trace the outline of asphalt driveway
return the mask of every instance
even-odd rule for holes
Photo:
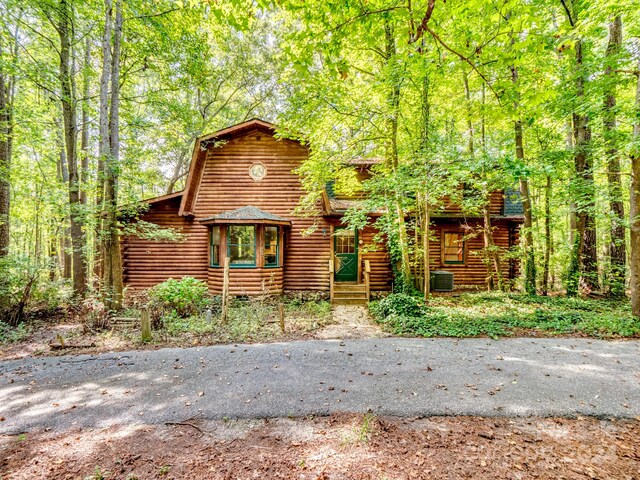
[[[287,343],[137,351],[95,355],[31,358],[0,362],[0,433],[15,433],[45,428],[102,427],[119,424],[180,422],[190,418],[278,417],[327,414],[340,411],[408,416],[450,415],[511,416],[556,416],[640,417],[640,341],[602,341],[583,339],[424,339],[385,338],[341,341],[308,341]]]

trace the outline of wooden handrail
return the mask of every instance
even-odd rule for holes
[[[371,271],[370,264],[369,260],[364,260],[364,277],[366,296],[367,301],[370,301],[370,273]]]

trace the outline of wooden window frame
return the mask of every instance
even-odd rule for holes
[[[441,266],[466,265],[467,257],[467,241],[464,232],[458,229],[442,229],[441,236]],[[462,261],[445,261],[445,234],[454,234],[461,235],[462,241]]]
[[[208,263],[210,268],[221,268],[224,263],[225,258],[230,258],[230,251],[231,247],[230,236],[231,228],[236,226],[249,227],[254,227],[254,248],[255,256],[253,264],[236,264],[230,263],[230,268],[254,268],[258,269],[263,268],[281,268],[284,256],[285,228],[279,225],[274,225],[258,223],[234,223],[232,224],[220,224],[211,226],[209,230],[209,258]],[[265,263],[266,227],[273,227],[277,229],[276,244],[276,263],[269,264]],[[213,228],[220,228],[220,235],[219,256],[218,263],[213,263]]]
[[[263,240],[261,244],[262,259],[264,268],[278,268],[280,265],[280,227],[276,225],[262,225],[262,236]],[[266,263],[266,228],[276,228],[276,237],[275,241],[276,245],[276,259],[275,263]]]
[[[209,230],[209,267],[220,267],[221,263],[222,252],[223,234],[223,229],[221,225],[213,225]],[[219,231],[218,240],[219,240],[218,249],[218,255],[217,262],[214,262],[213,246],[213,231],[216,227]]]

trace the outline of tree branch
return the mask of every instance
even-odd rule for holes
[[[414,43],[418,40],[423,36],[425,31],[428,31],[428,23],[433,13],[435,6],[436,0],[429,0],[426,11],[421,23],[418,27],[415,33],[410,37],[409,43]]]
[[[346,20],[325,32],[332,32],[338,30],[351,23],[361,18],[369,15],[373,15],[392,11],[404,8],[404,7],[393,6],[395,7],[391,7],[372,11],[367,10],[351,18]]]
[[[562,5],[563,6],[566,13],[571,26],[574,27],[575,27],[574,21],[570,10],[565,0],[560,0]]]
[[[426,25],[426,31],[440,44],[447,50],[455,55],[460,59],[471,66],[474,71],[480,76],[487,85],[498,101],[499,104],[501,104],[499,94],[495,90],[489,81],[486,77],[469,58],[458,52],[451,47],[443,41],[439,35],[429,27]]]
[[[180,10],[180,8],[173,8],[166,11],[161,12],[153,14],[135,16],[128,18],[127,17],[124,21],[135,19],[144,19],[157,17],[166,15],[176,11]]]

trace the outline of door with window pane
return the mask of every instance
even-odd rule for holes
[[[336,281],[347,282],[357,281],[358,277],[358,254],[357,231],[353,229],[343,228],[336,228],[334,236],[334,250],[336,262],[334,277]]]

